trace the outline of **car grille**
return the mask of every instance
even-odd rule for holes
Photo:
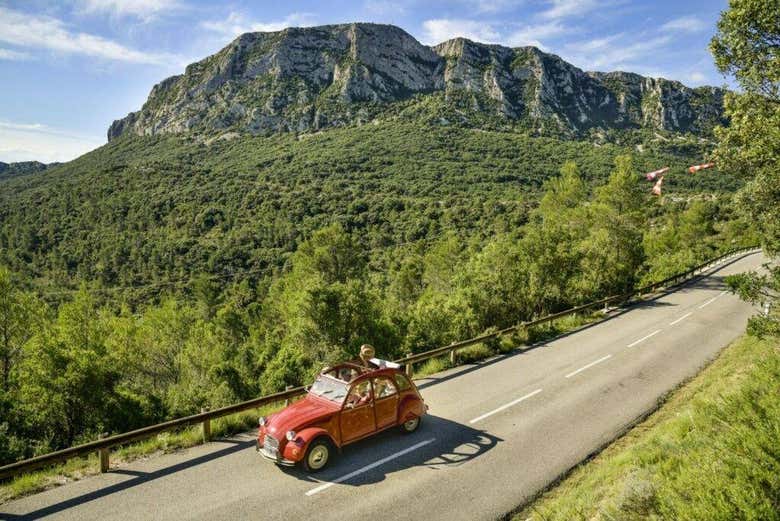
[[[278,451],[279,443],[274,437],[268,434],[266,434],[264,440],[264,447],[270,450],[274,451]]]

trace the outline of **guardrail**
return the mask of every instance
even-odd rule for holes
[[[160,433],[196,424],[202,424],[204,442],[211,438],[210,422],[214,419],[239,412],[277,403],[286,402],[305,393],[305,387],[296,387],[285,391],[261,397],[213,410],[149,426],[132,431],[102,438],[98,440],[14,463],[0,467],[0,480],[26,473],[34,470],[74,458],[88,455],[95,452],[99,454],[101,472],[107,472],[109,468],[109,452],[111,448],[152,437]],[[405,366],[406,373],[411,376],[414,364],[430,359],[450,354],[453,360],[457,350],[514,332],[536,326],[586,310],[616,303],[625,304],[635,297],[654,292],[661,288],[675,286],[694,277],[726,259],[758,249],[752,247],[733,250],[682,273],[631,292],[606,298],[578,306],[487,334],[420,353],[413,354],[395,361]]]

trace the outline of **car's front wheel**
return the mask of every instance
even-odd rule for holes
[[[308,472],[317,472],[325,468],[331,456],[331,446],[329,442],[323,439],[318,439],[311,443],[302,462],[304,469]]]
[[[406,433],[411,433],[417,430],[419,426],[421,421],[420,417],[415,417],[401,424],[401,430]]]

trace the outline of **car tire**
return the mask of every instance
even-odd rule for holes
[[[310,444],[302,461],[303,469],[310,473],[318,472],[326,467],[333,454],[332,446],[326,439],[320,438],[315,440]]]
[[[400,427],[403,433],[410,434],[414,432],[418,429],[421,422],[421,417],[415,417],[409,420],[408,420],[400,425]]]

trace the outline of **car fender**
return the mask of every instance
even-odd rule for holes
[[[424,415],[426,407],[425,407],[421,398],[412,395],[410,396],[406,396],[399,405],[399,423],[403,423],[416,417],[420,417]]]
[[[338,447],[334,440],[327,430],[319,427],[307,427],[296,433],[296,438],[292,441],[287,443],[284,450],[284,458],[293,461],[300,461],[303,457],[308,449],[309,444],[314,440],[321,437],[325,437],[334,447]]]

